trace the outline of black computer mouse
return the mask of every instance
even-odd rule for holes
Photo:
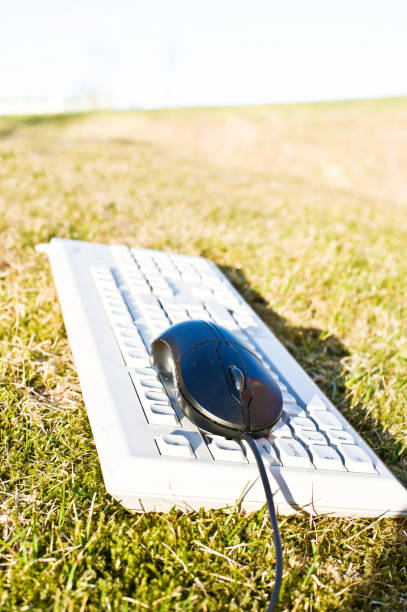
[[[152,361],[159,373],[165,376],[172,376],[174,387],[180,407],[187,417],[200,428],[210,433],[240,440],[246,434],[256,437],[262,437],[267,435],[280,418],[283,404],[281,391],[261,361],[234,334],[215,324],[200,320],[188,320],[171,327],[151,343]]]

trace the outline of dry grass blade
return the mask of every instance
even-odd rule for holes
[[[59,116],[0,118],[0,610],[110,611],[262,611],[273,583],[275,562],[270,525],[264,512],[245,516],[237,504],[227,516],[221,511],[132,515],[107,496],[47,260],[33,248],[55,236],[111,243],[115,242],[206,256],[220,265],[246,299],[397,476],[407,484],[407,302],[405,298],[407,234],[407,100],[394,100],[232,109],[200,109]],[[405,610],[407,606],[407,528],[404,520],[350,520],[300,514],[280,520],[285,562],[280,610]]]

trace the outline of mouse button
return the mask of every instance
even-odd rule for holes
[[[227,345],[233,345],[237,348],[241,346],[245,346],[243,341],[241,341],[239,337],[223,327],[222,327],[218,325],[212,324],[214,328],[215,327],[217,332]]]
[[[276,422],[280,417],[282,409],[282,395],[279,388],[267,370],[262,364],[249,350],[241,349],[240,354],[245,364],[249,383],[252,393],[252,400],[249,405],[250,422],[252,430],[258,430],[264,427],[270,426]]]
[[[246,384],[244,374],[241,369],[234,365],[230,366],[229,365],[229,370],[233,383],[236,388],[240,393],[244,391]]]
[[[251,402],[249,406],[249,413],[250,427],[253,432],[261,430],[265,428],[271,427],[281,418],[282,406],[281,392],[279,398],[279,389],[278,392],[268,392],[268,394],[260,393],[255,391]]]
[[[151,345],[151,360],[153,365],[157,370],[161,374],[166,375],[170,375],[173,369],[174,361],[173,353],[165,340],[161,338],[157,338]]]
[[[216,352],[216,343],[207,342],[184,354],[176,364],[177,380],[181,392],[192,405],[209,419],[216,421],[230,427],[243,427],[243,408],[232,396],[226,383],[224,370]]]
[[[233,345],[220,342],[216,350],[222,367],[224,371],[226,383],[231,394],[241,403],[247,404],[251,397],[250,387],[247,383],[246,369],[237,346],[231,346]],[[243,378],[243,384],[241,391],[236,384],[233,376],[231,373],[231,368],[237,368],[237,371],[240,371]]]
[[[241,369],[234,365],[229,367],[229,373],[232,379],[232,387],[234,387],[233,394],[234,396],[244,408],[243,412],[245,425],[246,427],[250,427],[250,421],[249,416],[248,407],[252,398],[252,391],[250,385],[247,380],[245,375]]]
[[[251,378],[255,378],[258,376],[262,377],[263,375],[268,377],[273,380],[266,369],[261,361],[247,348],[241,346],[237,346],[236,349],[246,369],[247,375]]]
[[[154,359],[160,350],[159,341],[164,342],[173,354],[174,361],[176,361],[182,354],[200,344],[207,342],[214,342],[219,343],[219,340],[212,328],[203,321],[197,320],[188,320],[177,324],[164,331],[159,337],[152,342],[151,347],[151,351]]]

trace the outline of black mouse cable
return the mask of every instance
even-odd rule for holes
[[[267,502],[270,520],[272,525],[276,556],[276,573],[275,582],[271,598],[267,610],[267,612],[273,611],[278,600],[282,579],[282,550],[279,529],[274,504],[273,497],[268,478],[261,455],[254,438],[245,432],[244,437],[248,443],[255,457],[264,489]]]

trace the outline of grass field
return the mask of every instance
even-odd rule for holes
[[[13,610],[180,610],[264,610],[274,579],[274,554],[271,530],[263,513],[213,512],[131,515],[106,494],[47,259],[33,250],[36,244],[57,236],[104,242],[117,242],[202,255],[217,263],[313,378],[400,479],[407,485],[407,342],[406,338],[407,216],[407,99],[257,108],[139,112],[40,117],[0,118],[0,441],[0,610]],[[285,564],[281,610],[405,610],[407,606],[407,520],[350,520],[300,515],[280,518]]]

